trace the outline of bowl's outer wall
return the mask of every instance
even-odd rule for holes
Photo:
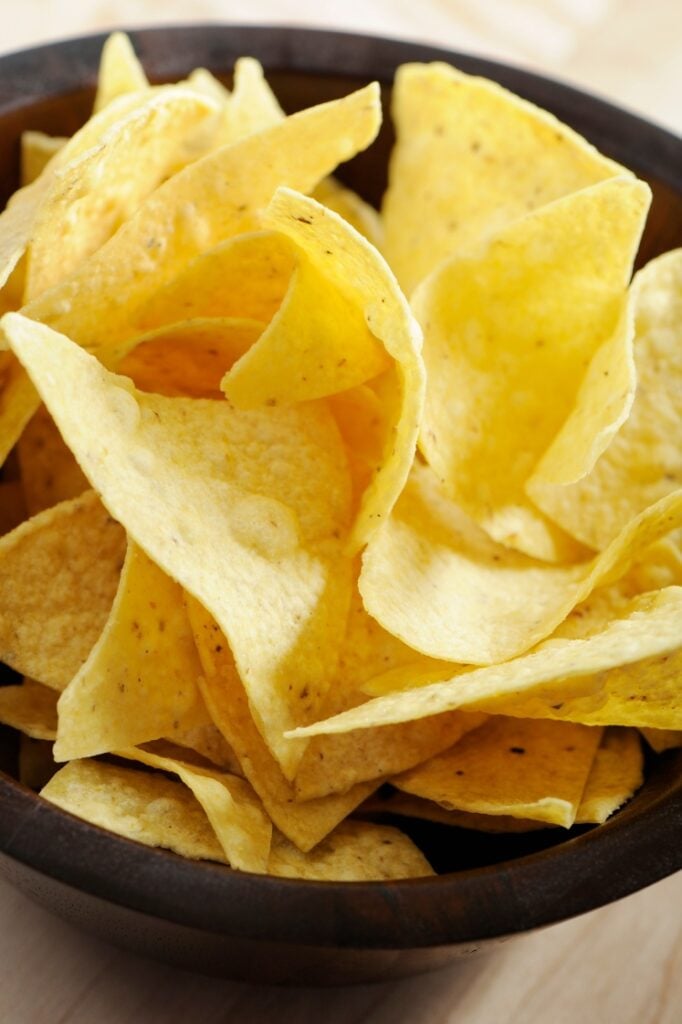
[[[304,883],[239,874],[217,866],[187,862],[163,851],[147,849],[88,825],[47,804],[4,774],[0,779],[0,871],[39,902],[81,926],[125,946],[183,966],[232,977],[281,982],[330,984],[392,977],[438,967],[451,956],[471,953],[495,940],[585,912],[649,884],[682,867],[682,754],[670,753],[655,761],[642,792],[617,816],[601,828],[581,833],[559,846],[495,866],[445,875],[436,880],[365,884]],[[589,96],[523,71],[419,45],[337,33],[213,25],[131,32],[132,39],[152,81],[177,80],[194,66],[205,66],[227,80],[235,58],[248,53],[260,59],[284,107],[290,111],[343,95],[372,78],[379,78],[387,106],[395,67],[407,61],[449,60],[465,71],[487,75],[559,116],[606,152],[648,179],[655,193],[639,262],[682,243],[682,142],[665,131]],[[0,199],[17,188],[20,131],[29,128],[70,135],[89,115],[103,36],[96,36],[0,58]],[[387,119],[377,144],[341,170],[344,180],[376,205],[383,191],[393,132]],[[466,841],[467,833],[457,832],[453,843]]]

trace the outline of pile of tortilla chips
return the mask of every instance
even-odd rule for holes
[[[0,721],[23,732],[19,776],[56,805],[133,840],[248,871],[311,879],[389,879],[433,874],[409,836],[376,819],[387,812],[491,833],[604,822],[642,783],[641,733],[656,751],[682,745],[682,250],[661,256],[630,278],[650,200],[649,188],[555,119],[497,86],[440,64],[404,66],[392,94],[397,140],[381,215],[332,177],[337,167],[371,144],[382,122],[377,85],[286,118],[254,59],[238,60],[231,91],[201,68],[177,85],[150,87],[126,37],[114,34],[104,47],[94,115],[70,140],[26,132],[22,147],[23,182],[0,219],[0,458],[0,658],[18,677],[0,690]]]

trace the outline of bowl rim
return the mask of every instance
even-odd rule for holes
[[[663,754],[647,781],[647,799],[642,810],[637,799],[606,823],[544,851],[497,864],[424,879],[384,882],[348,883],[305,881],[242,873],[220,865],[186,860],[166,851],[150,848],[98,828],[56,807],[0,771],[0,854],[90,895],[156,917],[219,934],[329,947],[397,949],[443,946],[502,937],[554,923],[604,905],[682,869],[682,751]],[[259,58],[268,70],[367,78],[368,55],[374,78],[389,84],[398,65],[407,61],[447,60],[468,72],[486,75],[523,95],[542,93],[542,103],[569,123],[579,115],[612,156],[627,152],[627,162],[682,194],[682,140],[668,130],[578,89],[512,66],[424,44],[353,33],[279,26],[208,23],[136,29],[128,31],[143,60],[157,55],[150,68],[153,78],[179,77],[192,64],[197,48],[204,54],[200,63],[215,67],[248,52]],[[108,33],[95,33],[0,56],[0,118],[52,96],[66,95],[93,86],[101,47]],[[47,62],[59,62],[59,92],[36,90]],[[637,160],[631,154],[633,132],[638,142]],[[674,764],[672,783],[661,766]],[[210,37],[218,38],[223,48],[211,50]]]

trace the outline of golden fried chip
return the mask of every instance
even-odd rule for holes
[[[357,193],[344,186],[333,177],[328,177],[319,184],[311,195],[315,200],[339,215],[358,232],[364,236],[375,248],[381,251],[383,239],[383,230],[381,220],[376,210],[362,199]]]
[[[679,687],[679,674],[682,663],[679,622],[682,609],[682,588],[672,587],[635,598],[623,616],[612,621],[604,629],[584,639],[551,639],[526,656],[500,664],[457,674],[454,678],[433,682],[433,669],[427,670],[421,688],[416,667],[412,671],[412,689],[383,696],[329,720],[294,732],[295,737],[348,731],[413,720],[457,708],[511,716],[565,719],[595,725],[618,725],[682,729],[682,698]]]
[[[204,672],[200,684],[211,717],[235,752],[244,773],[260,797],[272,821],[300,850],[307,851],[313,848],[341,822],[376,787],[375,782],[357,784],[349,792],[296,803],[294,789],[263,740],[251,714],[245,689],[240,679],[225,637],[215,621],[196,600],[188,598],[188,610]]]
[[[444,63],[402,65],[395,75],[392,110],[398,136],[389,167],[389,187],[382,204],[386,255],[407,294],[444,259],[465,250],[533,210],[610,177],[630,173],[598,153],[588,142],[550,115],[488,80],[469,76]]]
[[[54,754],[57,761],[77,759],[136,745],[160,738],[172,738],[209,721],[197,684],[201,668],[184,606],[182,589],[160,569],[133,542],[129,544],[118,587],[107,622],[86,661],[63,692],[59,702],[59,727]]]
[[[226,372],[256,341],[265,328],[265,323],[248,319],[226,318],[201,318],[163,326],[133,339],[128,343],[130,350],[118,363],[117,372],[130,377],[139,389],[165,395],[223,399],[220,382]]]
[[[33,681],[27,680],[22,684],[0,687],[0,722],[18,730],[35,740],[55,740],[57,728],[57,696],[54,691]]]
[[[641,731],[651,748],[657,753],[661,753],[669,749],[674,749],[682,746],[682,730],[662,729],[642,728]]]
[[[65,137],[48,135],[43,132],[30,130],[22,132],[21,138],[21,186],[29,185],[40,176],[47,165],[52,159],[63,147],[67,141]]]
[[[93,110],[97,113],[121,95],[148,89],[149,85],[146,75],[135,53],[128,36],[121,32],[113,32],[106,40],[102,50],[99,69],[97,90]]]
[[[168,86],[141,97],[139,104],[105,130],[95,146],[71,160],[67,159],[68,145],[61,152],[62,159],[37,212],[30,242],[26,286],[26,301],[33,299],[71,273],[90,255],[102,246],[166,177],[187,134],[216,110],[216,105],[206,97],[178,86]]]
[[[234,70],[234,85],[231,92],[208,71],[202,68],[194,70],[187,79],[187,85],[212,98],[219,104],[219,115],[191,142],[198,155],[236,142],[253,134],[278,124],[285,116],[265,78],[261,64],[253,58],[246,57],[236,60]]]
[[[71,452],[65,444],[54,422],[45,407],[41,405],[24,430],[17,447],[24,496],[28,514],[34,515],[63,501],[76,497],[90,487]]]
[[[303,853],[283,837],[275,835],[267,872],[275,876],[325,881],[374,881],[429,876],[435,873],[422,853],[405,834],[394,828],[357,821],[347,821],[342,823],[310,852]]]
[[[169,849],[186,858],[226,862],[225,854],[203,810],[188,788],[161,775],[138,771],[93,761],[73,761],[61,768],[41,791],[41,796],[62,809],[93,824],[145,845]]]
[[[388,814],[423,820],[469,830],[491,833],[523,833],[551,827],[548,822],[513,817],[506,815],[483,814],[458,810],[447,810],[436,802],[420,798],[398,790],[392,790],[387,794],[377,794],[369,798],[358,811],[371,817]]]
[[[544,512],[573,535],[594,548],[603,548],[633,516],[682,485],[682,458],[679,439],[682,416],[682,248],[659,257],[637,274],[633,283],[635,310],[635,357],[638,381],[636,396],[630,416],[587,476],[577,482],[562,486],[538,479],[531,480],[528,486],[529,494]]]
[[[327,407],[315,403],[242,412],[223,402],[163,397],[136,391],[128,379],[110,374],[90,355],[50,329],[14,314],[4,323],[62,433],[104,501],[139,546],[174,580],[204,603],[227,634],[261,731],[287,773],[294,772],[302,745],[281,739],[285,729],[313,720],[338,658],[350,594],[350,562],[341,553],[350,513],[350,481],[340,438]]]
[[[116,590],[125,551],[125,534],[120,525],[112,519],[93,491],[40,513],[0,539],[0,660],[20,672],[56,689],[63,689],[81,667],[104,627]]]
[[[282,232],[303,249],[311,261],[325,274],[330,282],[360,310],[370,331],[383,345],[394,365],[390,371],[390,397],[386,404],[386,412],[389,423],[386,444],[372,480],[364,494],[354,525],[351,547],[360,548],[388,515],[403,487],[412,462],[423,401],[425,374],[420,352],[421,334],[387,265],[375,250],[337,216],[310,200],[285,188],[279,188],[264,217],[267,225]]]
[[[627,178],[614,178],[559,200],[514,223],[484,244],[447,262],[422,284],[413,298],[413,308],[425,331],[424,350],[428,386],[419,446],[451,497],[497,541],[541,559],[566,561],[566,551],[556,530],[529,502],[524,487],[535,472],[560,482],[587,473],[631,407],[635,383],[631,346],[633,331],[626,290],[651,196],[646,184]]]
[[[602,823],[631,797],[643,783],[643,759],[639,737],[636,729],[608,728],[604,733],[585,787],[576,817],[576,823]]]
[[[236,869],[264,873],[267,868],[272,836],[272,824],[264,811],[261,803],[248,783],[227,773],[190,764],[140,748],[130,748],[117,751],[118,755],[176,775],[191,791],[206,814],[231,866]]]
[[[496,717],[465,736],[448,751],[391,780],[393,785],[404,791],[439,804],[446,809],[543,821],[569,828],[574,822],[602,734],[602,730],[569,723]]]
[[[567,615],[596,588],[619,578],[648,546],[677,527],[682,517],[682,490],[668,496],[633,519],[598,557],[575,566],[556,566],[539,563],[495,543],[437,489],[434,476],[426,467],[416,466],[392,516],[370,542],[364,554],[359,586],[367,611],[407,645],[432,657],[460,663],[485,664],[503,661],[523,653],[552,633]]]
[[[136,333],[165,325],[196,318],[247,318],[266,323],[275,315],[287,291],[295,265],[295,249],[285,236],[269,231],[240,234],[197,256],[170,282],[156,291],[140,307],[135,317],[135,329],[131,329],[131,338]]]

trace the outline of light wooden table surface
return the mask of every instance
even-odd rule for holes
[[[506,945],[491,954],[421,978],[344,990],[280,990],[241,985],[185,974],[141,960],[82,934],[38,908],[6,884],[0,882],[0,1024],[255,1024],[281,1020],[289,1024],[455,1024],[574,1024],[678,1024],[682,1019],[682,876],[677,876],[612,906]],[[113,27],[187,21],[190,6],[193,20],[226,20],[244,23],[272,22],[329,26],[418,39],[494,57],[544,71],[611,98],[675,130],[682,131],[682,4],[673,0],[379,0],[231,0],[93,0],[0,0],[0,52],[51,39]]]

